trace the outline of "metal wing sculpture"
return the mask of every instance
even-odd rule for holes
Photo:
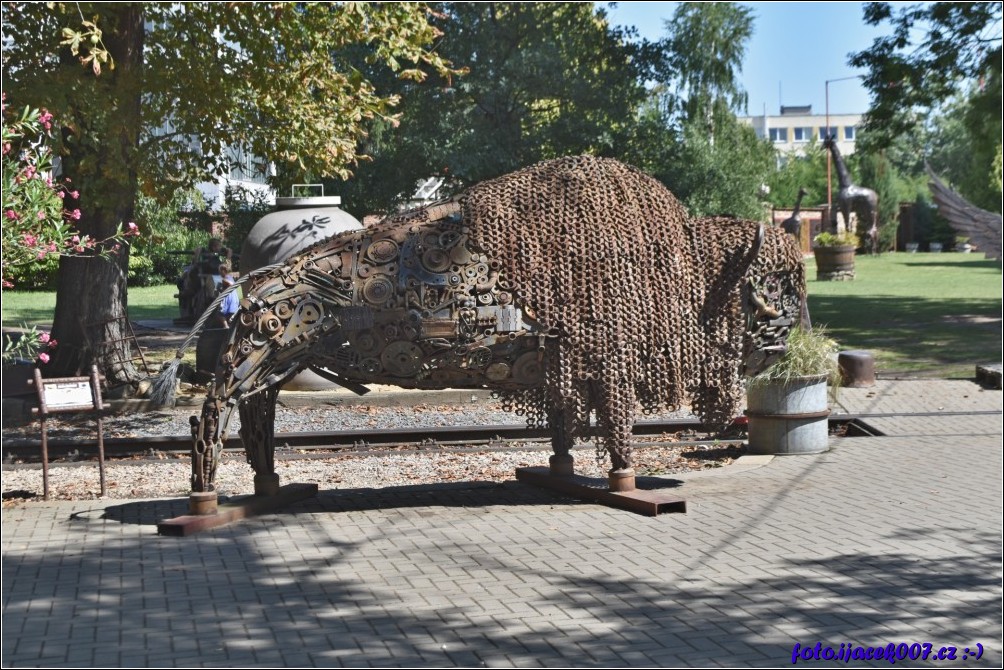
[[[939,212],[957,233],[967,237],[980,250],[984,252],[987,258],[994,258],[1000,263],[1002,256],[1002,214],[987,211],[974,206],[940,180],[928,165],[927,171],[931,179],[930,184],[933,199],[937,206]]]

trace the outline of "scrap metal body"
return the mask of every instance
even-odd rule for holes
[[[249,284],[200,417],[192,417],[193,453],[192,491],[210,491],[232,410],[240,408],[242,437],[257,483],[273,477],[273,422],[276,397],[282,382],[306,367],[344,385],[375,383],[414,388],[496,388],[505,406],[526,415],[529,424],[551,426],[556,461],[570,463],[569,450],[576,441],[595,437],[599,449],[609,454],[613,471],[633,473],[629,437],[638,405],[648,411],[689,403],[706,422],[719,425],[739,413],[742,374],[759,371],[781,353],[788,329],[796,322],[804,294],[804,271],[797,248],[783,232],[750,222],[722,219],[691,220],[669,191],[640,172],[609,159],[579,157],[547,162],[480,185],[450,200],[392,217],[370,228],[338,235],[306,250]]]

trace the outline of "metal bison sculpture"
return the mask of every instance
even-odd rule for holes
[[[707,425],[726,425],[741,409],[743,374],[757,373],[782,353],[787,332],[798,320],[804,297],[804,270],[799,251],[788,235],[755,222],[723,218],[693,219],[665,186],[635,169],[607,158],[575,157],[544,162],[473,187],[454,198],[388,218],[369,228],[329,238],[284,261],[242,277],[244,296],[199,418],[193,416],[193,492],[211,492],[231,413],[240,411],[242,438],[259,493],[275,492],[273,416],[279,387],[305,368],[351,388],[370,382],[412,388],[493,388],[506,407],[525,414],[529,424],[552,429],[552,474],[572,473],[570,450],[577,440],[595,439],[599,453],[609,453],[612,490],[634,489],[630,435],[636,414],[689,405]]]

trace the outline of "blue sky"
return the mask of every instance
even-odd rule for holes
[[[831,81],[864,73],[847,65],[847,54],[868,48],[875,37],[889,32],[888,23],[878,27],[866,25],[862,19],[862,3],[839,2],[745,2],[754,12],[754,35],[748,45],[741,80],[749,96],[749,114],[763,114],[765,104],[768,114],[779,114],[779,100],[786,105],[812,104],[814,113],[825,114],[826,83],[829,79],[830,114],[866,112],[869,105],[869,95],[858,79]],[[665,36],[664,22],[672,17],[678,2],[621,2],[607,11],[612,25],[636,26],[641,37],[654,40]]]

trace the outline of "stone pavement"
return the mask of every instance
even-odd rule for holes
[[[957,647],[955,665],[1000,668],[1002,661],[1001,533],[1002,527],[1001,394],[964,381],[880,382],[874,389],[842,389],[837,407],[851,413],[898,412],[902,416],[874,422],[886,437],[833,439],[827,454],[746,460],[746,465],[658,482],[688,499],[688,512],[651,518],[557,497],[513,483],[324,492],[315,501],[191,538],[159,538],[152,524],[184,511],[185,500],[32,503],[3,513],[3,663],[4,667],[133,666],[791,666],[793,647],[904,644]],[[982,658],[961,660],[978,642],[984,647]],[[798,660],[798,665],[833,666],[835,662]],[[888,660],[841,664],[889,666]],[[895,665],[939,665],[906,660]]]

